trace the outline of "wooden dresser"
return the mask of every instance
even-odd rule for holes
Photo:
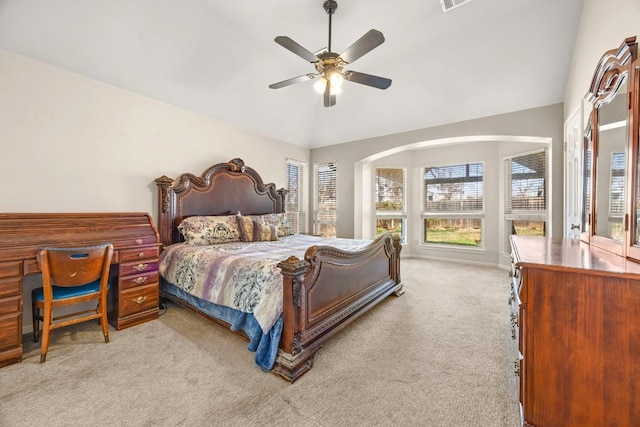
[[[117,329],[129,327],[158,317],[158,259],[160,246],[158,233],[150,215],[146,213],[60,213],[24,214],[0,213],[0,367],[20,361],[22,357],[22,315],[23,299],[23,276],[40,273],[36,260],[36,254],[40,248],[48,246],[66,247],[85,246],[108,242],[115,246],[112,262],[108,308],[110,323]]]
[[[536,427],[609,426],[614,427],[637,426],[640,422],[640,283],[640,264],[636,263],[576,240],[551,241],[541,237],[511,236],[512,258],[512,334],[515,342],[514,367],[519,379],[519,395],[523,425]]]

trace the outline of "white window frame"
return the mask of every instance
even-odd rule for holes
[[[514,154],[504,158],[505,182],[505,196],[504,217],[507,243],[508,248],[508,236],[512,234],[510,225],[516,220],[527,221],[537,221],[544,222],[545,226],[545,235],[549,235],[549,198],[550,190],[549,186],[550,182],[549,175],[549,151],[546,149],[537,149],[535,150]],[[512,210],[512,180],[511,165],[512,159],[542,152],[545,154],[545,210]]]
[[[406,168],[400,167],[391,167],[377,166],[374,168],[373,187],[373,192],[375,217],[375,231],[374,235],[378,236],[377,227],[378,220],[383,219],[399,219],[401,222],[401,228],[402,232],[400,234],[401,242],[406,244],[407,226],[407,215],[406,211],[407,201],[407,172]],[[377,185],[378,169],[397,169],[402,171],[402,210],[399,211],[395,210],[382,210],[377,209],[376,205],[378,197],[378,187]]]
[[[308,217],[307,212],[308,208],[307,193],[305,186],[306,180],[306,163],[291,159],[286,159],[286,180],[288,192],[286,202],[286,209],[287,217],[295,232],[298,233],[304,233],[307,231],[308,223],[307,219]],[[291,209],[292,205],[290,196],[294,190],[290,188],[291,178],[289,174],[291,166],[298,169],[296,186],[299,190],[296,198],[295,209]],[[297,223],[297,227],[293,226]]]
[[[423,246],[434,247],[458,250],[467,250],[471,251],[484,250],[485,246],[485,206],[486,190],[485,181],[486,169],[484,161],[467,161],[447,164],[442,164],[425,166],[421,170],[421,227],[422,235],[419,245]],[[425,210],[426,200],[426,188],[427,183],[424,178],[427,168],[443,168],[455,166],[470,165],[474,164],[482,164],[482,210],[448,211],[439,212],[429,211]],[[477,246],[426,242],[426,232],[425,221],[430,218],[445,219],[476,219],[480,220],[480,225],[481,241]]]
[[[337,200],[338,185],[339,181],[338,170],[338,163],[335,161],[331,161],[327,162],[314,163],[313,193],[314,195],[313,214],[313,234],[322,235],[326,237],[336,237],[337,233],[337,209],[338,205]],[[322,167],[334,168],[335,179],[333,203],[333,209],[327,209],[320,206],[321,204],[319,186],[319,172]],[[334,233],[327,234],[322,230],[327,228],[327,226],[332,226]],[[321,213],[325,219],[320,219]],[[329,216],[329,220],[325,218]]]

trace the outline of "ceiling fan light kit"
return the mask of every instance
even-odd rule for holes
[[[373,29],[369,31],[349,47],[341,54],[334,53],[331,48],[332,36],[332,17],[338,6],[335,0],[327,0],[322,4],[324,9],[329,16],[328,49],[316,55],[286,36],[279,36],[275,38],[275,42],[311,63],[315,65],[316,73],[309,73],[269,85],[273,90],[294,84],[317,79],[313,89],[324,94],[324,107],[330,107],[336,104],[336,95],[342,91],[341,84],[345,80],[380,89],[386,89],[390,86],[392,81],[386,78],[350,70],[344,70],[345,67],[383,43],[385,39],[380,31]]]

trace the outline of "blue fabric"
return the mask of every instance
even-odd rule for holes
[[[242,330],[249,336],[250,341],[247,347],[249,351],[256,353],[254,360],[257,365],[264,371],[269,371],[273,368],[277,355],[283,327],[283,320],[281,315],[267,334],[264,334],[253,314],[239,311],[228,307],[215,304],[198,298],[169,283],[165,280],[161,278],[161,289],[165,292],[177,296],[179,299],[184,300],[202,312],[210,316],[224,321],[230,324],[232,331]]]
[[[99,292],[100,288],[100,279],[85,285],[70,287],[61,287],[53,285],[52,287],[53,291],[53,299],[57,300],[80,296],[93,293]],[[41,287],[32,291],[32,298],[42,302],[44,301],[43,288]]]

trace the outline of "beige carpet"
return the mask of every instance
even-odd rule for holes
[[[314,368],[293,385],[256,368],[244,340],[173,304],[160,319],[121,331],[110,330],[111,343],[104,344],[99,327],[92,322],[54,331],[46,363],[39,364],[39,348],[25,335],[24,362],[0,369],[0,426],[279,426],[458,426],[516,427],[518,418],[507,300],[509,289],[507,273],[497,269],[426,260],[402,259],[402,278],[407,292],[401,297],[392,296],[335,337],[316,356]]]

